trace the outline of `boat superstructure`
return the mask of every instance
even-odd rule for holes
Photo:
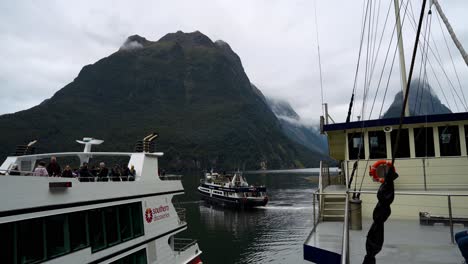
[[[200,186],[198,187],[198,191],[205,200],[227,206],[242,208],[249,208],[257,206],[265,206],[268,201],[268,197],[266,193],[266,186],[257,186],[249,185],[243,175],[239,171],[232,175],[219,174],[215,172],[210,172],[205,174],[205,178],[201,180]]]
[[[314,263],[460,263],[464,260],[454,240],[454,234],[468,227],[468,112],[446,113],[410,112],[408,99],[418,47],[422,46],[420,77],[427,84],[427,60],[430,47],[429,29],[430,18],[423,18],[432,14],[431,6],[423,0],[418,25],[414,20],[416,36],[407,83],[401,31],[409,0],[400,8],[399,1],[395,0],[395,13],[402,86],[401,114],[399,118],[383,117],[380,113],[376,119],[371,119],[373,104],[368,114],[364,101],[357,121],[350,121],[354,96],[354,87],[346,122],[340,123],[331,122],[326,109],[321,120],[321,131],[328,136],[330,156],[337,161],[341,173],[330,175],[327,163],[322,161],[317,191],[313,194],[314,210],[313,229],[304,244],[304,259]],[[366,71],[364,88],[366,95],[371,85],[371,76]],[[372,1],[367,1],[366,19],[371,16]],[[423,39],[418,42],[424,20],[426,30]],[[413,96],[422,98],[421,91]],[[398,175],[394,177],[393,168]],[[362,33],[366,27],[364,22]]]
[[[172,201],[173,197],[184,193],[180,178],[162,177],[158,174],[158,158],[163,156],[163,152],[146,152],[147,148],[141,152],[91,152],[91,140],[85,140],[85,152],[68,152],[9,156],[0,167],[0,233],[2,237],[0,244],[0,257],[3,263],[182,263],[201,263],[199,256],[201,252],[195,240],[175,237],[177,233],[187,229],[184,209],[175,207]],[[52,158],[65,158],[78,157],[82,163],[92,158],[98,160],[105,157],[116,158],[128,158],[128,167],[133,166],[134,174],[132,178],[104,181],[90,179],[84,180],[79,177],[69,178],[31,176],[39,160]]]

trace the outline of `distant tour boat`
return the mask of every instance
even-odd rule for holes
[[[241,173],[239,171],[233,175],[226,175],[213,172],[205,173],[205,179],[201,180],[201,184],[198,188],[199,193],[203,196],[201,197],[209,202],[213,202],[221,205],[239,208],[250,208],[258,206],[265,206],[268,201],[268,197],[266,193],[266,186],[255,186],[249,185]]]

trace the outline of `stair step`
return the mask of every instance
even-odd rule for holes
[[[344,208],[325,208],[322,210],[327,211],[343,211],[346,209]]]
[[[324,214],[323,217],[340,217],[344,218],[344,215],[343,214],[337,215]]]
[[[346,198],[345,200],[345,197],[329,197],[325,196],[324,198],[324,202],[345,202]]]
[[[334,204],[341,205],[345,205],[346,202],[344,201],[342,202],[325,202],[325,205],[330,204],[330,205]]]

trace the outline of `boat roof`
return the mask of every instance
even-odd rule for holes
[[[134,154],[138,154],[139,153],[125,152],[61,152],[59,153],[46,153],[34,154],[18,156],[9,156],[12,157],[20,159],[18,160],[25,159],[29,159],[33,158],[38,159],[46,158],[54,156],[57,157],[80,156],[86,157],[101,156],[130,156]],[[144,153],[145,155],[152,156],[160,157],[164,155],[162,152],[154,152],[152,153]]]
[[[398,125],[400,121],[400,118],[386,118],[384,119],[380,119],[361,121],[357,121],[345,123],[340,123],[330,124],[324,125],[324,131],[332,131],[353,129],[357,128],[380,127],[385,126]],[[448,122],[468,120],[468,112],[460,112],[462,113],[439,114],[435,115],[415,116],[404,117],[403,124],[433,123],[440,122]]]

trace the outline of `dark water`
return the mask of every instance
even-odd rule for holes
[[[235,263],[303,263],[303,244],[312,227],[312,194],[317,184],[310,180],[318,176],[312,173],[308,174],[278,174],[258,174],[246,175],[249,184],[261,184],[267,187],[269,202],[265,208],[258,209],[251,211],[237,211],[209,205],[200,200],[195,188],[199,185],[200,174],[184,175],[183,185],[186,191],[185,197],[178,197],[181,206],[187,209],[188,230],[180,235],[197,239],[200,248],[203,252],[202,259],[204,263],[213,264],[220,263],[224,264]]]

